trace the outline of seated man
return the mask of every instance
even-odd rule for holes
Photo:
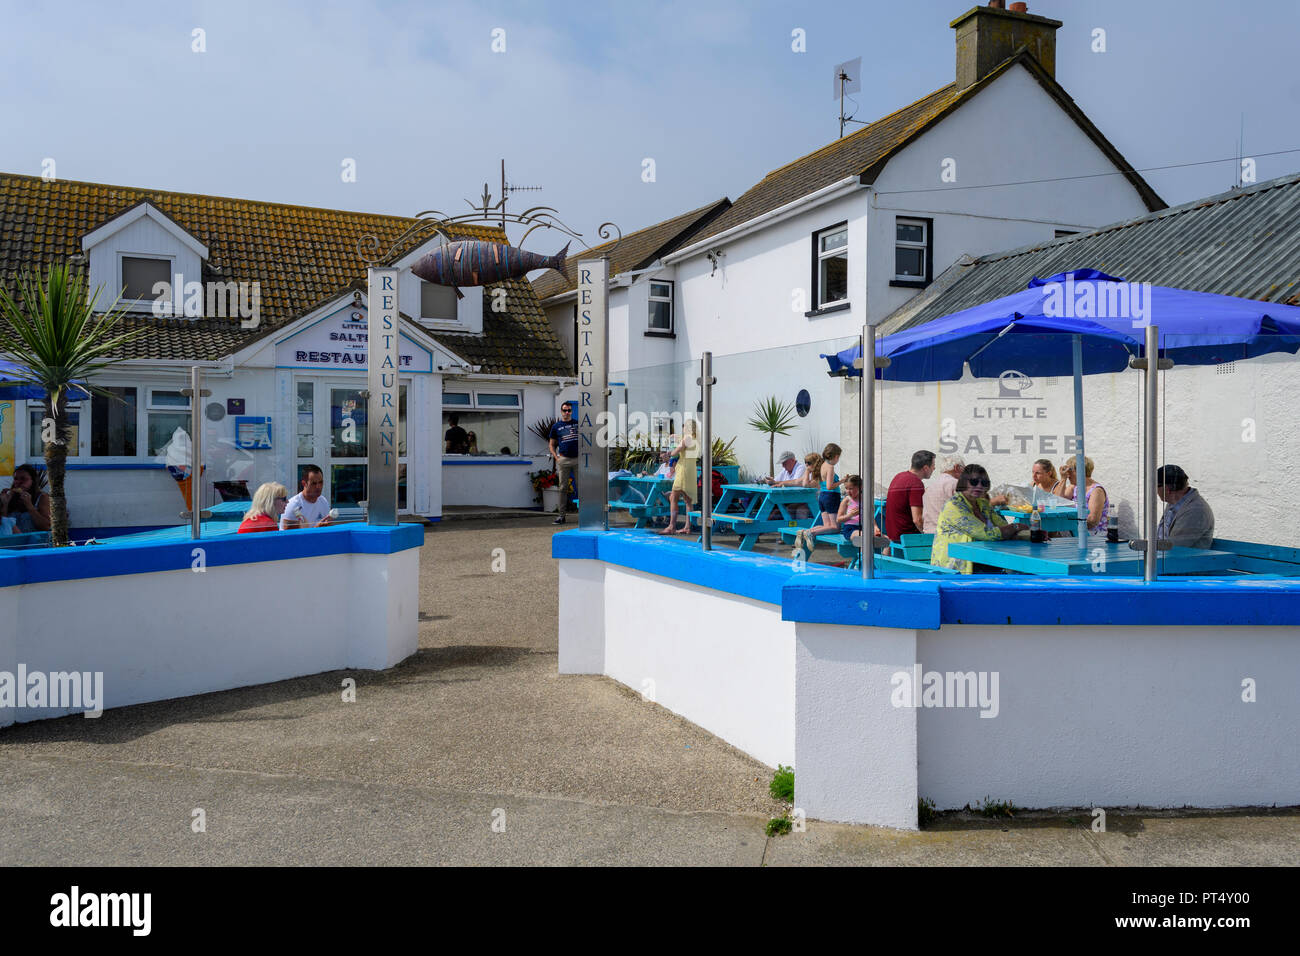
[[[675,462],[671,458],[667,450],[659,452],[659,467],[654,473],[653,477],[658,478],[672,478],[674,475]]]
[[[777,460],[782,468],[773,477],[760,479],[760,483],[768,484],[774,487],[791,487],[803,485],[806,469],[804,464],[799,462],[793,451],[783,451]]]
[[[330,503],[322,494],[323,486],[323,471],[315,464],[304,466],[301,482],[301,492],[289,499],[279,520],[279,529],[322,527],[330,523]]]
[[[1157,539],[1170,541],[1174,547],[1211,548],[1214,537],[1214,518],[1212,510],[1196,489],[1189,487],[1187,473],[1178,465],[1165,465],[1157,470],[1157,495],[1167,505],[1158,527]]]

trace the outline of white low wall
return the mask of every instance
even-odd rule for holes
[[[769,766],[793,765],[795,752],[795,624],[781,620],[779,607],[642,572],[596,562],[560,560],[561,672],[603,673],[722,738]],[[603,587],[603,618],[601,602],[593,593]],[[579,661],[590,669],[578,670]]]
[[[103,708],[121,706],[254,685],[339,669],[380,669],[394,666],[417,649],[419,548],[388,554],[350,553],[179,570],[35,583],[0,588],[0,670],[16,674],[21,663],[28,672],[103,672]],[[82,712],[80,708],[36,708],[0,707],[0,725]]]
[[[959,808],[989,796],[1027,807],[1189,806],[1216,807],[1300,804],[1300,697],[1300,643],[1294,627],[993,627],[946,625],[938,631],[918,631],[918,658],[925,670],[998,673],[998,716],[982,719],[977,709],[921,708],[917,711],[918,790],[942,809]],[[1243,701],[1245,679],[1256,682],[1255,702]]]
[[[549,458],[537,458],[530,464],[508,464],[496,462],[473,463],[449,457],[442,459],[442,506],[489,506],[507,508],[534,508],[536,504],[528,473],[549,468]]]

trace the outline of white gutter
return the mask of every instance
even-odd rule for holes
[[[664,268],[661,260],[657,265],[633,272],[620,273],[610,279],[610,289],[621,288],[629,286],[634,283],[634,277]],[[539,301],[542,307],[566,304],[571,301],[576,301],[578,291],[575,289],[560,293]]]
[[[729,241],[737,239],[800,213],[817,207],[866,187],[860,181],[859,176],[855,174],[777,208],[692,244],[663,257],[662,264],[668,265],[678,262]]]

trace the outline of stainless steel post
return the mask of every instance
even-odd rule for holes
[[[1076,491],[1077,534],[1080,548],[1085,549],[1089,539],[1088,535],[1087,518],[1089,510],[1086,477],[1084,439],[1082,380],[1082,336],[1076,333],[1073,337],[1074,406],[1076,441],[1076,482],[1082,489],[1082,493]]]
[[[1143,439],[1144,461],[1144,534],[1146,541],[1144,569],[1144,581],[1156,581],[1158,547],[1157,536],[1157,511],[1158,497],[1156,493],[1157,469],[1157,436],[1158,376],[1159,368],[1158,327],[1147,325],[1145,343],[1146,367],[1144,373],[1144,432]]]
[[[191,537],[196,540],[201,537],[202,509],[201,495],[202,489],[202,437],[203,433],[202,402],[202,370],[197,364],[191,367],[190,384],[191,418],[190,504]]]
[[[699,379],[702,391],[702,442],[701,523],[701,537],[702,549],[706,551],[711,550],[711,515],[713,504],[711,487],[713,430],[712,425],[712,386],[714,382],[712,374],[712,353],[705,351],[701,360],[701,374]]]
[[[577,264],[578,278],[579,339],[575,344],[578,360],[579,393],[574,417],[579,423],[579,459],[577,481],[579,499],[578,522],[581,529],[608,530],[608,428],[602,441],[601,432],[607,421],[610,390],[608,378],[608,302],[610,259],[582,259]]]
[[[862,373],[860,403],[860,432],[859,436],[863,486],[860,495],[861,559],[862,578],[866,580],[874,578],[874,534],[868,534],[866,526],[869,518],[874,519],[874,431],[875,329],[869,322],[864,324],[861,340]]]

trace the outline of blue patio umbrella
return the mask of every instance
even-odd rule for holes
[[[1218,364],[1278,352],[1296,353],[1300,348],[1300,307],[1126,281],[1091,269],[1079,269],[1029,281],[1027,289],[876,340],[876,355],[890,359],[888,367],[876,369],[878,379],[916,382],[960,380],[967,368],[975,377],[998,377],[1010,370],[1033,376],[1074,375],[1076,426],[1083,458],[1082,375],[1124,370],[1130,358],[1144,357],[1146,326],[1157,326],[1160,355],[1180,365]],[[832,355],[823,355],[833,373],[857,376],[863,373],[853,365],[862,357],[860,344]],[[1080,499],[1081,540],[1086,501]]]
[[[47,396],[45,389],[29,381],[23,373],[21,365],[0,358],[0,398],[44,401]],[[74,387],[88,395],[90,394],[79,383],[73,383]]]

